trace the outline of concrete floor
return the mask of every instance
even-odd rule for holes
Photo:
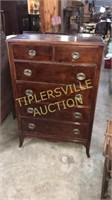
[[[0,184],[1,184],[0,191],[0,200],[100,200],[102,177],[104,158],[102,154],[103,143],[104,139],[104,135],[106,128],[106,120],[112,118],[112,97],[108,91],[108,70],[102,69],[98,94],[95,116],[93,130],[90,153],[92,158],[87,158],[84,147],[80,145],[72,143],[56,143],[48,142],[36,139],[25,139],[22,149],[18,147],[19,141],[18,137],[17,132],[16,120],[13,120],[11,113],[6,119],[2,125],[1,129],[0,140]]]

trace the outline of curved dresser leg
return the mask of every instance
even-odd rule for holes
[[[86,147],[86,153],[88,158],[90,158],[89,147]]]
[[[21,134],[19,137],[19,147],[21,147],[24,141],[24,138]]]

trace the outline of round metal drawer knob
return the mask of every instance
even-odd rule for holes
[[[79,59],[80,58],[80,54],[77,52],[73,52],[72,54],[72,58],[75,59]]]
[[[29,129],[34,130],[36,126],[34,125],[36,124],[30,123],[29,122],[28,127]]]
[[[32,71],[29,69],[25,69],[24,71],[24,75],[29,77],[30,76],[32,75]]]
[[[76,93],[75,98],[79,99],[83,99],[83,95],[81,94],[77,94]]]
[[[74,112],[76,113],[73,113],[74,118],[77,119],[82,119],[82,113],[78,112]]]
[[[28,113],[32,114],[34,109],[30,107],[27,108],[27,113]]]
[[[27,89],[25,92],[26,95],[28,96],[33,95],[33,91],[31,89]]]
[[[34,50],[29,50],[28,55],[31,57],[35,57],[36,55],[36,51]]]
[[[73,134],[77,135],[80,134],[80,133],[79,129],[73,129]]]
[[[77,78],[80,82],[81,81],[86,79],[86,75],[83,73],[79,73],[77,74]]]

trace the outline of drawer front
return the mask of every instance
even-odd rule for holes
[[[61,46],[63,47],[55,47],[55,61],[60,62],[65,62],[86,63],[97,63],[98,59],[98,48],[94,47],[75,47],[77,46],[73,47],[65,47]]]
[[[29,62],[22,63],[16,62],[15,65],[16,70],[16,74],[17,80],[34,81],[42,82],[55,83],[61,83],[65,84],[74,83],[78,83],[80,80],[83,85],[85,81],[85,80],[90,79],[92,83],[93,86],[94,82],[94,79],[96,67],[96,65],[83,66],[79,65],[78,66],[64,65],[51,64],[33,63]]]
[[[60,138],[71,139],[73,140],[78,138],[87,139],[88,137],[88,124],[81,124],[77,125],[73,124],[69,124],[57,122],[56,121],[44,120],[29,118],[22,118],[21,123],[21,127],[22,131],[27,132],[26,134],[30,134],[30,133],[34,135],[48,137],[49,135],[52,139],[52,137]]]
[[[43,104],[33,104],[25,106],[19,107],[18,108],[19,113],[21,116],[25,116],[38,118],[43,119],[43,118],[55,120],[76,122],[85,123],[89,123],[90,119],[90,108],[79,108],[75,107],[69,108],[66,107],[66,109],[62,106],[60,106],[60,111],[59,109],[56,105],[52,105],[52,107],[49,107],[49,104],[45,104],[47,103]],[[37,111],[38,109],[38,113]]]
[[[31,102],[31,103],[35,103],[36,102],[37,104],[42,102],[46,103],[53,102],[58,102],[64,100],[65,102],[65,104],[73,105],[73,106],[77,105],[77,103],[76,99],[78,99],[78,105],[87,106],[89,106],[91,103],[93,92],[92,88],[82,90],[79,88],[72,85],[51,84],[38,83],[18,83],[17,86],[17,98],[24,97],[25,95],[28,102],[29,95],[31,95],[33,96]]]
[[[52,60],[53,50],[51,46],[34,45],[25,45],[19,44],[21,45],[17,44],[19,45],[14,44],[13,47],[14,60],[15,59],[25,60],[42,61],[50,61]]]

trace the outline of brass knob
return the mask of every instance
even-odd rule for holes
[[[72,55],[73,60],[74,59],[78,59],[80,56],[81,55],[77,52],[73,52]]]
[[[25,92],[26,95],[28,96],[33,95],[33,91],[31,89],[27,89]]]
[[[32,75],[32,71],[29,69],[25,69],[24,71],[24,75],[27,76],[31,76]]]
[[[75,97],[77,99],[83,99],[83,95],[81,94],[76,94]]]
[[[81,94],[76,94],[75,97],[76,105],[80,105],[77,103],[83,104],[83,95]]]
[[[29,50],[28,54],[29,54],[30,57],[35,57],[36,55],[36,51],[34,50]]]
[[[73,129],[73,134],[77,135],[80,134],[80,133],[79,129]]]
[[[27,108],[27,113],[28,113],[32,114],[34,109],[30,107]]]
[[[82,117],[82,113],[78,112],[74,112],[73,115],[75,119],[81,119]]]
[[[29,122],[28,127],[29,129],[34,130],[36,126],[34,125],[36,124],[30,123]]]
[[[83,73],[79,73],[77,74],[77,78],[80,82],[81,81],[86,79],[86,75]]]

